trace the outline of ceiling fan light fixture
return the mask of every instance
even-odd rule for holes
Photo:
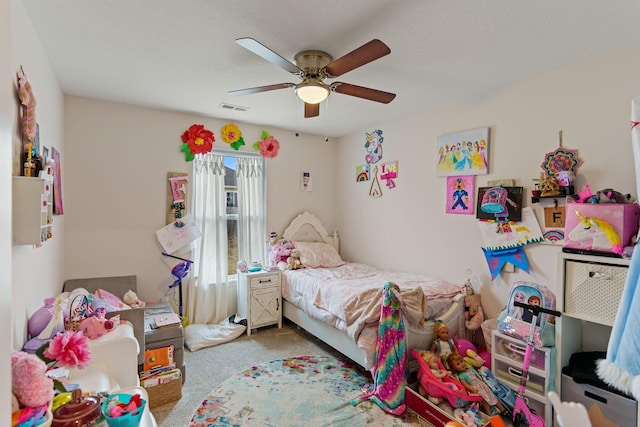
[[[296,86],[296,95],[304,102],[308,104],[317,104],[323,101],[328,97],[329,93],[329,88],[324,85],[320,83],[308,82],[303,82]]]

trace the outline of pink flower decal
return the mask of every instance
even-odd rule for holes
[[[275,158],[279,152],[280,146],[280,142],[268,133],[268,132],[264,131],[262,133],[262,140],[256,142],[253,147],[256,151],[260,151],[261,155],[267,158]]]
[[[81,332],[65,331],[57,334],[52,338],[48,346],[43,353],[46,358],[56,360],[56,366],[71,368],[76,367],[81,369],[87,366],[90,362],[90,352],[88,344],[88,338]]]

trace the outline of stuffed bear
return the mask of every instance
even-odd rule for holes
[[[299,249],[295,248],[294,248],[290,250],[290,255],[287,259],[287,261],[288,269],[295,270],[296,270],[303,267],[302,266],[300,259],[300,253]]]
[[[145,302],[141,301],[137,296],[137,294],[133,291],[132,290],[128,290],[123,296],[123,302],[130,306],[132,308],[141,308],[145,306]]]

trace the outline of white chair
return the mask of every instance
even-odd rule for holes
[[[84,369],[69,368],[69,381],[78,384],[83,391],[90,392],[102,391],[115,393],[140,394],[143,399],[149,400],[146,390],[140,384],[138,373],[137,355],[139,351],[139,345],[133,334],[133,328],[129,325],[120,325],[116,330],[90,342],[89,347],[91,351],[91,363]],[[140,427],[157,427],[157,423],[147,404],[144,410]]]
[[[555,417],[560,427],[570,427],[574,426],[587,427],[592,427],[587,410],[583,404],[574,402],[562,402],[556,392],[548,392],[548,398],[552,405],[555,413]]]

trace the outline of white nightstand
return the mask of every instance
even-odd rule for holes
[[[238,285],[237,294],[238,316],[247,319],[247,335],[251,335],[251,329],[270,325],[277,324],[280,329],[282,326],[282,308],[280,278],[280,270],[275,271],[264,271],[244,273],[238,271]]]

